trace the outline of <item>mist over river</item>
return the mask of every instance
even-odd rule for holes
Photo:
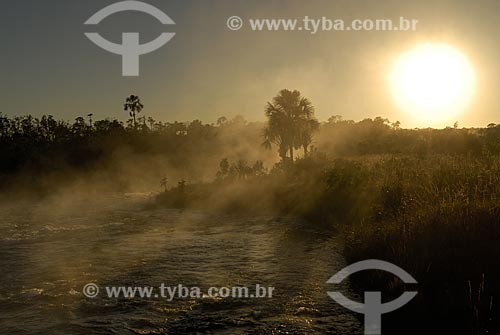
[[[332,235],[312,229],[306,222],[292,219],[259,216],[241,217],[209,214],[204,212],[163,209],[143,209],[148,200],[145,195],[130,194],[95,198],[61,197],[41,202],[26,201],[4,202],[0,207],[0,328],[2,334],[45,334],[49,335],[96,334],[362,334],[362,329],[356,318],[329,298],[326,292],[334,289],[325,282],[345,265],[338,243]],[[178,286],[208,288],[258,285],[275,288],[272,298],[250,299],[216,298],[206,297],[168,300],[160,298],[108,298],[103,292],[93,299],[83,296],[82,289],[86,283],[95,283],[101,287],[110,286]],[[349,291],[349,287],[342,287],[344,293]]]

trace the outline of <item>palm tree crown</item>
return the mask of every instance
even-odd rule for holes
[[[283,88],[279,93],[272,101],[268,103],[265,109],[265,114],[268,119],[268,125],[264,130],[264,145],[269,148],[274,144],[278,146],[279,156],[285,161],[287,157],[288,152],[292,163],[294,159],[294,149],[303,148],[306,156],[308,152],[308,147],[312,141],[312,133],[318,129],[319,125],[318,121],[314,117],[314,108],[311,102],[306,98],[301,96],[300,92],[296,90],[292,91]]]
[[[129,114],[133,119],[133,124],[135,129],[137,126],[136,118],[136,114],[140,113],[144,107],[144,106],[141,102],[139,97],[135,95],[130,95],[130,96],[126,98],[126,102],[124,105],[124,110],[126,111],[130,111]]]

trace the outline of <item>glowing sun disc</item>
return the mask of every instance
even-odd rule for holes
[[[390,74],[390,84],[392,95],[401,109],[409,113],[418,121],[432,123],[438,121],[451,120],[463,111],[471,101],[474,95],[475,87],[475,75],[472,66],[464,54],[458,50],[446,44],[422,44],[402,54],[395,63]]]

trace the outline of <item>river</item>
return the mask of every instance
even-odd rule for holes
[[[142,195],[85,198],[61,197],[41,202],[21,201],[5,203],[0,206],[0,328],[2,334],[45,334],[49,335],[96,334],[362,334],[360,323],[350,312],[339,306],[326,295],[332,289],[325,281],[345,265],[338,243],[332,234],[312,229],[310,224],[298,220],[257,215],[242,217],[165,209],[143,209],[147,198]],[[105,286],[159,286],[163,283],[168,286],[207,287],[260,286],[275,288],[272,298],[217,298],[205,296],[198,298],[177,298],[171,301],[161,298],[110,298],[102,291]],[[88,283],[96,283],[102,290],[96,298],[84,297],[81,289]],[[347,284],[341,290],[349,291]]]

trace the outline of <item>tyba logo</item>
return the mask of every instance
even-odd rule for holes
[[[174,37],[175,33],[162,33],[157,39],[145,44],[139,44],[139,33],[135,32],[131,33],[127,32],[122,34],[122,44],[116,44],[104,39],[99,33],[84,33],[88,38],[97,45],[105,50],[122,56],[122,76],[139,76],[139,56],[150,53],[160,48],[168,42]],[[137,1],[125,1],[113,4],[102,9],[85,22],[86,25],[97,25],[104,19],[109,16],[116,13],[126,11],[136,11],[146,13],[158,19],[161,23],[166,25],[175,23],[169,16],[157,8],[149,4]]]
[[[365,329],[364,333],[368,335],[381,335],[381,315],[387,313],[397,310],[412,300],[418,293],[414,291],[409,291],[402,294],[399,298],[387,303],[382,303],[382,296],[381,292],[365,292],[364,299],[364,304],[359,302],[353,301],[349,299],[339,292],[328,292],[328,295],[339,304],[348,309],[358,313],[364,314],[365,320]],[[417,282],[412,276],[402,269],[395,265],[384,261],[376,260],[366,260],[351,265],[343,269],[329,279],[326,283],[333,284],[338,284],[351,275],[360,271],[367,270],[383,270],[398,276],[404,283],[411,284],[416,284]]]

